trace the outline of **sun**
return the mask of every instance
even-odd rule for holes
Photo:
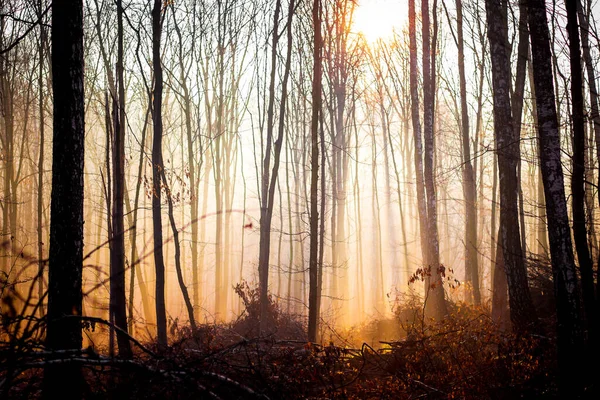
[[[352,31],[362,35],[370,43],[388,39],[392,37],[394,30],[399,31],[407,19],[407,6],[405,0],[358,0],[357,5],[354,12],[353,25]]]

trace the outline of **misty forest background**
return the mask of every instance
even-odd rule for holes
[[[556,1],[391,0],[158,1],[86,0],[82,2],[35,0],[0,0],[0,166],[1,190],[0,283],[3,356],[0,387],[5,395],[20,393],[18,380],[45,368],[44,392],[65,395],[64,374],[83,378],[80,366],[126,368],[115,360],[168,359],[167,349],[192,341],[195,351],[204,352],[207,334],[223,338],[225,326],[242,338],[276,338],[314,344],[314,352],[367,345],[373,354],[396,354],[403,337],[440,338],[442,324],[486,320],[486,332],[518,343],[522,351],[554,351],[553,356],[527,364],[527,380],[538,371],[555,384],[543,394],[583,396],[597,392],[593,371],[582,368],[581,358],[598,356],[600,290],[598,233],[600,121],[597,86],[600,43],[597,27],[598,7],[594,0]],[[256,383],[232,372],[220,376],[222,365],[198,391],[227,399],[233,391],[277,398],[283,389],[273,383]],[[420,390],[430,396],[470,396],[419,376],[400,385],[395,370],[388,390]],[[502,339],[487,349],[474,333],[467,341],[499,355]],[[80,398],[83,386],[69,383],[68,397]],[[337,354],[351,365],[359,355]],[[344,386],[333,383],[329,387],[334,398]],[[392,22],[372,10],[387,10]],[[390,28],[373,34],[384,23]]]

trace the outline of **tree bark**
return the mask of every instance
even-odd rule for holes
[[[312,102],[311,133],[311,175],[310,198],[310,242],[309,265],[309,308],[308,331],[308,340],[314,343],[317,339],[319,309],[318,308],[318,272],[319,268],[318,261],[318,223],[319,219],[318,210],[318,179],[319,157],[319,123],[321,111],[322,66],[321,51],[322,47],[321,24],[321,16],[320,12],[321,4],[321,0],[313,0],[312,15],[314,34],[313,57]]]
[[[155,292],[158,344],[164,348],[167,344],[167,333],[165,299],[165,268],[163,254],[163,239],[161,209],[161,196],[162,190],[161,177],[163,168],[162,151],[162,136],[163,132],[162,119],[162,105],[163,77],[160,45],[162,30],[162,0],[154,0],[154,6],[152,12],[153,61],[154,81],[153,120],[153,140],[152,155],[153,177],[152,210],[155,270],[156,282]]]
[[[508,50],[506,10],[501,6],[501,0],[486,0],[486,9],[492,66],[492,72],[495,143],[498,160],[498,165],[500,188],[500,243],[502,248],[504,265],[507,276],[511,317],[514,329],[519,332],[529,331],[536,322],[537,318],[529,290],[526,269],[524,263],[520,239],[518,209],[517,205],[518,193],[517,168],[519,149],[519,141],[515,134],[513,117],[511,113],[510,90],[510,68]]]
[[[437,50],[435,45],[437,33],[437,23],[434,17],[434,33],[433,38],[430,37],[429,0],[422,0],[421,6],[422,22],[423,60],[423,123],[424,153],[423,168],[426,196],[427,218],[428,270],[425,281],[425,315],[440,321],[447,313],[447,309],[442,281],[439,251],[439,242],[437,222],[437,200],[434,170],[434,130],[435,108],[435,81],[436,77],[435,52]]]
[[[586,324],[591,337],[595,337],[596,325],[596,309],[594,289],[593,264],[588,243],[588,235],[586,224],[585,202],[586,198],[585,187],[585,164],[586,140],[584,114],[583,81],[582,76],[581,53],[579,35],[577,9],[578,0],[576,1],[565,1],[567,14],[567,29],[569,41],[570,68],[571,76],[572,122],[572,146],[573,150],[572,161],[571,193],[572,197],[573,235],[581,277],[584,310],[586,318]]]
[[[593,126],[597,160],[600,160],[600,108],[594,66],[590,49],[589,36],[590,29],[587,15],[583,11],[581,1],[577,1],[582,52],[588,78],[588,85],[590,97],[590,116]],[[596,308],[600,307],[600,279],[597,279],[596,285],[597,301]],[[597,183],[600,188],[600,174],[598,174]],[[598,264],[597,271],[600,271],[600,261]],[[588,1],[588,14],[591,5]],[[600,203],[600,195],[598,198]]]
[[[565,196],[563,172],[560,157],[561,152],[552,76],[550,41],[544,0],[527,0],[528,20],[531,37],[533,72],[536,98],[541,166],[547,208],[548,228],[557,313],[559,380],[559,391],[563,397],[575,397],[581,394],[581,356],[584,352],[581,319],[579,312],[578,282],[574,261]]]
[[[82,314],[83,209],[84,189],[84,139],[85,133],[84,110],[83,5],[81,1],[54,1],[52,16],[52,59],[54,106],[53,131],[53,153],[49,271],[49,286],[46,343],[50,350],[80,350],[82,345],[81,321],[77,318]],[[43,396],[48,399],[81,399],[83,380],[80,368],[75,364],[56,364],[45,367]]]

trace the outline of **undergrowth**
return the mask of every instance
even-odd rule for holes
[[[161,350],[154,342],[136,343],[134,359],[126,360],[108,356],[106,349],[94,348],[52,355],[56,362],[79,363],[83,369],[86,382],[85,398],[174,399],[203,398],[226,399],[454,399],[480,399],[557,398],[555,340],[552,336],[529,335],[518,336],[497,329],[486,310],[459,303],[450,303],[450,315],[442,322],[434,323],[423,319],[420,304],[413,299],[395,304],[393,318],[380,319],[339,334],[327,344],[307,343],[305,322],[302,318],[285,314],[270,297],[268,331],[258,335],[259,310],[257,290],[243,283],[234,288],[245,306],[245,312],[236,320],[227,324],[203,324],[195,331],[180,323],[172,327],[170,347]],[[17,318],[14,314],[3,313],[0,347],[0,399],[40,398],[43,368],[49,355],[43,344],[44,321],[30,316],[27,331],[23,328],[24,318]],[[108,322],[98,319],[84,320],[84,329],[90,330]],[[390,327],[392,339],[383,340],[375,335],[383,327]]]

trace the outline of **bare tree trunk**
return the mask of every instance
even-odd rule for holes
[[[466,280],[471,283],[473,291],[473,302],[478,306],[481,302],[481,297],[479,281],[477,221],[476,212],[477,203],[476,198],[476,181],[471,158],[469,125],[464,58],[464,53],[462,0],[456,0],[457,16],[457,34],[458,56],[459,77],[461,108],[461,124],[463,157],[464,161],[463,168],[463,189],[465,201],[465,213],[466,217],[465,228],[465,244],[466,248],[465,269]]]
[[[270,81],[267,132],[267,140],[263,163],[261,193],[260,249],[259,258],[260,298],[261,307],[260,328],[262,333],[266,327],[268,308],[268,288],[270,245],[270,238],[275,192],[279,170],[280,157],[284,134],[286,105],[288,90],[287,86],[291,65],[292,37],[292,21],[294,5],[294,1],[292,0],[289,6],[287,21],[287,47],[284,76],[282,82],[282,92],[279,111],[278,136],[273,144],[273,136],[274,120],[273,111],[275,97],[274,88],[275,83],[278,37],[278,30],[281,2],[277,1],[275,10],[272,48],[271,75]],[[269,172],[271,157],[271,148],[274,144],[273,165],[273,170]]]
[[[161,196],[162,190],[161,177],[163,168],[162,151],[162,136],[163,132],[162,119],[162,105],[163,77],[160,45],[162,30],[162,0],[154,0],[154,5],[152,13],[153,59],[154,81],[153,118],[154,131],[152,153],[153,176],[152,211],[154,248],[154,255],[156,282],[155,292],[158,344],[164,348],[167,344],[167,333],[165,299],[165,267],[163,255],[163,239],[161,209]]]
[[[185,56],[183,48],[183,37],[176,18],[174,15],[174,26],[178,39],[178,54],[179,80],[183,93],[183,109],[185,120],[185,129],[187,144],[187,156],[189,176],[191,232],[191,258],[192,280],[192,288],[193,292],[192,303],[195,311],[199,306],[198,256],[198,196],[197,192],[198,184],[193,137],[192,126],[192,102],[187,81],[187,75],[190,71],[185,69]]]
[[[534,327],[537,320],[536,314],[530,295],[527,276],[522,253],[518,220],[518,184],[516,170],[518,159],[518,150],[519,140],[515,136],[514,121],[511,113],[510,90],[510,66],[507,52],[508,46],[506,11],[501,5],[501,0],[486,0],[486,8],[492,67],[492,74],[494,109],[494,126],[496,151],[498,155],[498,166],[500,186],[500,244],[502,248],[504,265],[506,272],[509,291],[509,299],[513,328],[520,332],[529,330]]]
[[[427,274],[425,281],[425,288],[426,298],[425,311],[426,315],[439,321],[447,314],[447,310],[440,268],[439,251],[439,243],[437,221],[437,199],[434,172],[434,131],[436,79],[435,73],[436,69],[435,60],[436,45],[431,46],[429,14],[429,0],[422,0],[421,6],[422,18],[423,64],[423,103],[424,107],[423,120],[424,153],[423,170],[426,195],[427,217],[427,225],[428,261],[427,266],[431,275]],[[437,22],[434,16],[434,27],[433,44],[437,38]],[[436,6],[437,2],[434,0],[434,13],[437,13]]]
[[[311,176],[310,199],[310,225],[309,292],[308,340],[314,343],[317,339],[319,309],[318,308],[318,272],[319,268],[318,261],[318,193],[319,143],[319,123],[321,111],[322,66],[321,51],[322,47],[321,26],[321,18],[320,14],[321,0],[313,0],[312,15],[314,34],[313,59],[312,104],[311,131]]]
[[[582,371],[580,358],[584,351],[582,329],[579,308],[578,285],[571,240],[565,196],[564,183],[560,154],[559,126],[557,120],[554,91],[552,86],[550,41],[544,0],[529,0],[527,4],[528,8],[528,19],[531,36],[532,58],[538,118],[541,166],[547,207],[548,227],[557,313],[559,380],[559,390],[562,396],[569,397],[582,395]]]
[[[40,137],[39,142],[38,174],[37,189],[37,239],[38,261],[38,286],[39,312],[38,314],[41,318],[45,313],[44,306],[42,300],[44,296],[44,268],[43,245],[43,186],[44,164],[45,130],[45,113],[44,108],[45,104],[45,100],[43,84],[45,59],[44,47],[46,43],[46,29],[43,23],[40,23],[39,62],[39,70],[38,83],[39,95],[38,104]],[[37,4],[38,8],[37,13],[39,19],[42,15],[42,0],[38,0]]]
[[[14,172],[14,112],[12,91],[10,81],[8,76],[9,72],[9,67],[8,54],[0,54],[0,97],[2,101],[1,105],[4,124],[4,136],[0,137],[2,146],[2,156],[4,163],[3,192],[2,215],[2,239],[0,243],[2,252],[0,272],[4,273],[8,277],[10,273],[9,267],[12,256],[12,245],[14,241],[14,232],[12,223],[13,219],[12,211],[15,211],[12,202],[13,196],[11,191]],[[4,46],[4,38],[6,30],[5,23],[5,16],[0,18],[0,45]]]
[[[510,327],[510,318],[508,305],[509,301],[508,296],[508,288],[507,277],[503,260],[503,253],[500,242],[499,240],[496,244],[496,255],[492,277],[492,319],[500,330],[508,330]],[[500,232],[498,232],[498,237],[500,237]]]
[[[355,146],[355,152],[354,193],[355,213],[357,237],[356,245],[357,261],[357,269],[356,273],[357,289],[356,287],[357,295],[358,311],[360,314],[364,313],[364,301],[365,293],[364,289],[363,258],[363,243],[361,214],[361,193],[359,181],[359,138],[357,125],[355,121],[353,125]],[[353,108],[352,120],[356,121],[355,116],[355,108]],[[354,95],[352,100],[355,100]]]
[[[371,170],[372,186],[372,200],[371,204],[373,224],[372,227],[373,232],[372,241],[373,245],[372,256],[372,266],[371,270],[373,281],[372,292],[373,306],[375,313],[382,317],[385,313],[384,294],[385,290],[383,276],[383,260],[382,237],[379,196],[378,192],[377,171],[377,146],[374,127],[371,132],[372,140]]]
[[[123,10],[121,0],[117,0],[117,29],[118,33],[117,68],[118,102],[113,98],[115,109],[113,115],[114,122],[113,139],[113,184],[112,237],[110,282],[110,308],[111,318],[114,322],[123,332],[127,332],[126,298],[125,293],[125,252],[124,217],[124,181],[125,177],[124,166],[125,153],[124,149],[125,133],[125,94],[123,74]],[[132,358],[132,353],[129,340],[122,332],[118,331],[117,338],[120,358]]]
[[[410,82],[412,123],[414,142],[414,156],[419,223],[420,238],[422,257],[422,263],[426,266],[430,265],[430,261],[427,236],[427,206],[425,198],[425,193],[423,173],[423,163],[422,159],[423,155],[421,127],[419,112],[418,77],[417,62],[416,23],[415,4],[414,0],[409,0],[408,4],[409,14],[410,57]]]
[[[596,148],[595,147],[597,160],[600,160],[600,109],[595,71],[590,49],[589,36],[590,29],[589,24],[589,17],[583,11],[581,1],[577,1],[582,52],[588,78],[588,84],[590,99],[590,117],[593,124],[594,136]],[[600,279],[597,279],[596,287],[597,301],[600,302]],[[588,13],[591,13],[591,2],[588,0]],[[600,174],[599,172],[597,183],[600,188]],[[599,262],[597,271],[600,271],[600,262]],[[597,308],[600,304],[596,304]],[[600,195],[599,200],[600,203]]]
[[[176,225],[173,207],[172,194],[167,182],[164,170],[161,171],[162,178],[164,182],[166,193],[168,208],[168,212],[170,223],[172,229],[175,249],[175,258],[177,279],[182,293],[187,311],[192,332],[196,332],[196,325],[194,315],[194,309],[186,286],[184,281],[181,263],[181,248],[179,236],[179,232]]]
[[[586,142],[584,112],[583,86],[581,58],[577,11],[577,1],[565,1],[567,14],[567,28],[569,43],[571,82],[572,114],[572,145],[573,149],[571,187],[573,222],[573,234],[581,276],[583,303],[589,335],[594,338],[597,330],[597,321],[594,288],[593,265],[588,244],[588,234],[586,226],[585,197],[585,162]]]
[[[52,14],[52,60],[54,105],[53,132],[53,153],[49,279],[49,288],[46,343],[50,350],[80,350],[82,345],[82,334],[80,317],[82,310],[83,210],[84,190],[84,138],[85,134],[83,36],[83,1],[54,2]],[[80,367],[76,364],[48,364],[44,373],[44,398],[80,399],[82,395],[83,381]]]

